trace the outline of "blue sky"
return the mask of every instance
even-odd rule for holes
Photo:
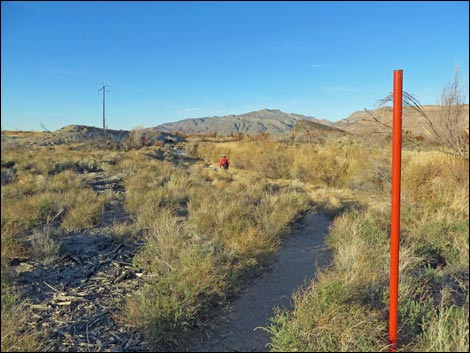
[[[189,118],[243,113],[266,108],[307,115],[334,121],[347,117],[357,110],[374,108],[377,101],[392,91],[393,70],[404,69],[404,90],[413,93],[424,104],[436,104],[443,86],[451,80],[456,66],[460,65],[460,76],[468,87],[469,65],[469,5],[468,1],[370,2],[202,2],[90,2],[86,1],[46,2],[1,1],[1,125],[4,130],[42,130],[41,123],[52,131],[73,123],[102,127],[102,93],[97,91],[105,83],[110,91],[106,96],[106,119],[109,129],[126,129],[155,126],[162,123]]]

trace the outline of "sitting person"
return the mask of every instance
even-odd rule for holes
[[[227,170],[229,166],[229,162],[227,158],[226,159],[226,155],[222,155],[221,160],[220,158],[219,167],[221,168],[225,168],[223,169]]]

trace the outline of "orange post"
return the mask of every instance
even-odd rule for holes
[[[398,347],[397,340],[398,314],[398,292],[399,252],[400,230],[400,191],[401,179],[402,119],[402,92],[403,70],[394,70],[393,110],[392,150],[392,187],[391,228],[390,253],[390,293],[389,316],[389,352],[396,352]]]

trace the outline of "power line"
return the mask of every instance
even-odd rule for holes
[[[107,129],[106,128],[105,119],[105,92],[108,91],[109,93],[109,90],[106,90],[107,85],[106,85],[102,84],[104,85],[97,91],[103,91],[103,130]]]

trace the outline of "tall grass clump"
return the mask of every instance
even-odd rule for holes
[[[109,200],[107,194],[97,194],[89,189],[79,191],[79,193],[69,193],[65,195],[67,202],[65,206],[66,212],[60,227],[67,232],[78,231],[91,228],[97,225],[101,222],[103,211],[106,204]]]
[[[30,319],[31,313],[26,302],[21,302],[17,296],[5,287],[3,280],[2,279],[1,320],[1,352],[32,352],[39,351],[41,347],[41,342],[39,333],[26,325]]]
[[[153,223],[149,225],[148,242],[144,249],[135,259],[135,264],[145,270],[151,277],[143,289],[129,299],[126,304],[126,321],[141,328],[146,334],[147,339],[155,346],[174,347],[181,344],[185,333],[202,318],[208,315],[210,309],[218,304],[224,297],[226,284],[224,270],[225,266],[211,248],[205,246],[198,238],[194,238],[178,221],[177,217],[168,209],[160,209],[154,215]]]
[[[193,189],[190,195],[188,204],[189,214],[188,222],[190,227],[199,234],[208,236],[215,240],[234,258],[240,269],[244,269],[265,264],[276,249],[288,229],[288,224],[301,212],[305,210],[308,205],[306,195],[298,191],[287,188],[276,191],[268,190],[264,184],[251,184],[243,182],[233,182],[225,188],[223,193],[214,188],[203,192]]]
[[[468,230],[468,160],[431,151],[407,151],[403,157],[400,269],[399,302],[399,344],[402,351],[454,351],[468,348]],[[333,266],[320,274],[317,280],[304,292],[295,295],[295,310],[277,313],[268,329],[272,335],[272,351],[382,351],[387,349],[388,288],[389,266],[389,243],[390,207],[371,207],[361,211],[351,210],[337,217],[334,221],[327,239],[328,246],[333,250]]]
[[[448,306],[441,303],[438,309],[433,312],[431,319],[426,322],[423,326],[423,333],[418,338],[417,344],[413,347],[415,351],[450,352],[461,352],[468,351],[469,345],[469,303],[467,294],[466,302],[462,308],[455,306]]]
[[[183,343],[185,334],[192,328],[203,325],[217,307],[226,302],[227,298],[238,292],[243,281],[268,263],[282,239],[288,232],[290,222],[308,206],[307,196],[300,190],[289,188],[273,188],[266,185],[260,179],[246,180],[234,180],[230,174],[223,171],[219,173],[199,168],[183,170],[165,162],[148,161],[145,165],[128,173],[125,180],[126,194],[125,206],[140,229],[144,230],[147,241],[145,246],[135,258],[135,265],[143,269],[147,275],[147,281],[143,288],[126,302],[124,320],[143,329],[148,340],[155,347],[175,348]]]
[[[46,226],[42,229],[35,229],[31,237],[31,246],[35,249],[33,255],[36,261],[43,261],[47,263],[54,259],[55,256],[59,254],[60,249],[61,245],[60,234],[49,226]]]
[[[464,214],[468,215],[469,175],[469,164],[468,159],[435,151],[430,151],[426,152],[408,152],[404,154],[403,183],[403,194],[405,199],[408,203],[422,207],[437,209],[444,207],[449,209],[459,214]]]
[[[387,279],[384,275],[387,269],[386,255],[381,253],[381,249],[387,241],[387,233],[377,222],[378,215],[365,216],[355,210],[337,218],[331,228],[328,241],[334,252],[334,266],[330,269],[325,270],[320,274],[317,282],[294,296],[295,308],[292,312],[278,312],[268,330],[272,333],[272,351],[377,351],[384,348],[381,342],[386,330],[382,312],[384,293],[383,287]]]
[[[138,225],[143,228],[147,228],[151,222],[155,212],[162,208],[167,208],[176,211],[186,203],[188,190],[190,181],[187,172],[178,168],[171,164],[165,162],[151,161],[141,168],[128,176],[125,181],[126,190],[125,207],[128,212],[135,218]]]

